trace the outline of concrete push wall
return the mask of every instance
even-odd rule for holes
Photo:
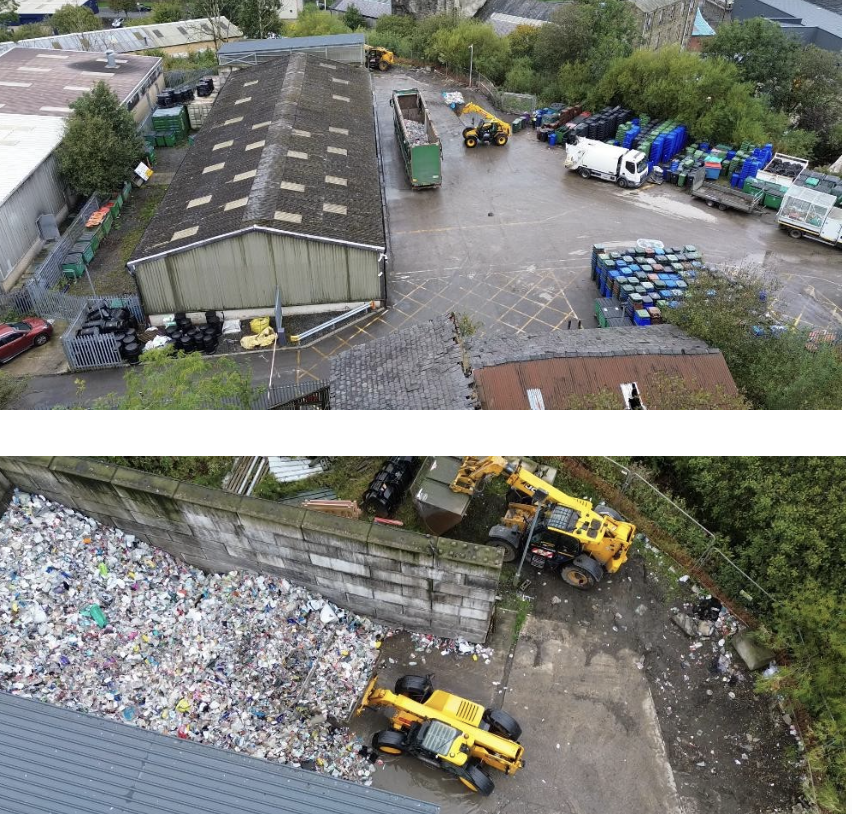
[[[385,623],[448,637],[462,637],[474,642],[483,642],[489,629],[503,554],[495,548],[413,533],[392,527],[346,519],[250,497],[244,497],[85,458],[43,457],[16,458],[0,456],[0,495],[6,481],[24,490],[45,496],[164,549],[188,563],[211,573],[240,569],[256,570],[284,577],[321,594],[341,606]]]

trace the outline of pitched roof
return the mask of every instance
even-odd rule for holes
[[[438,814],[439,806],[302,769],[298,769],[202,744],[187,741],[0,691],[0,741],[9,745],[0,764],[0,810],[41,814],[84,811],[88,814],[170,812],[174,814],[232,814],[237,811],[253,814],[297,814],[321,810],[326,814]]]
[[[475,336],[469,342],[468,357],[483,409],[530,409],[530,391],[536,392],[546,407],[563,408],[571,396],[595,393],[606,389],[615,390],[623,383],[636,382],[640,384],[655,372],[682,377],[688,389],[714,390],[718,387],[729,396],[737,394],[736,386],[720,351],[686,334],[674,325],[663,324],[642,328],[612,328],[569,331],[553,331],[539,335],[517,334],[499,337]]]
[[[138,246],[130,263],[252,228],[258,228],[381,248],[385,245],[370,78],[366,68],[331,61],[299,51],[233,73],[220,92],[205,123],[176,174],[163,201]]]
[[[104,51],[111,49],[118,53],[128,53],[157,48],[170,48],[212,40],[211,22],[205,18],[186,20],[178,22],[124,27],[116,29],[105,29],[98,31],[24,39],[17,42],[0,44],[0,53],[16,46],[20,47],[80,51]],[[220,37],[242,37],[242,31],[225,17],[219,17],[215,24]]]
[[[522,17],[499,13],[492,13],[487,21],[499,36],[506,36],[520,26],[525,25],[535,27],[540,27],[546,24],[544,20]]]
[[[65,126],[64,119],[57,117],[14,115],[6,114],[0,109],[0,166],[3,170],[0,174],[0,207],[12,194],[48,157],[61,141]]]
[[[121,102],[126,103],[138,89],[152,83],[163,60],[157,57],[129,55],[116,58],[116,68],[106,68],[106,54],[99,52],[58,51],[48,48],[40,49],[15,47],[0,54],[0,101],[3,113],[48,116],[68,116],[71,112],[69,105],[83,93],[90,90],[99,81],[106,82]]]
[[[477,407],[471,392],[471,384],[463,372],[461,350],[455,337],[454,325],[448,318],[425,322],[358,346],[339,354],[332,358],[330,380],[330,407],[334,410],[404,410],[433,409],[465,410]]]
[[[392,8],[389,0],[384,1],[376,0],[337,0],[330,9],[337,12],[345,12],[350,5],[354,5],[358,10],[362,16],[368,19],[377,19],[381,16],[392,15]]]
[[[357,45],[363,45],[365,41],[364,33],[353,33],[351,34],[327,35],[287,38],[278,37],[271,39],[249,40],[240,40],[223,44],[219,50],[219,54],[234,54],[247,52],[280,51],[298,50],[322,47]]]
[[[478,19],[488,20],[495,14],[505,15],[518,18],[524,18],[535,20],[548,21],[559,7],[567,4],[563,2],[548,2],[544,0],[487,0],[475,15]]]

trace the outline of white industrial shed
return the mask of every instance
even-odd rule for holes
[[[162,59],[154,57],[129,55],[116,59],[113,67],[108,66],[105,53],[16,48],[0,53],[0,210],[0,290],[10,290],[45,243],[37,223],[41,215],[54,215],[58,221],[64,218],[72,199],[59,177],[53,153],[63,134],[65,119],[72,111],[70,105],[98,81],[106,82],[139,122],[155,107],[157,93],[163,86]]]
[[[385,298],[386,243],[372,94],[368,70],[297,52],[233,73],[219,94],[205,124],[180,167],[128,265],[135,276],[146,313],[156,322],[166,314],[215,310],[242,317],[269,313],[279,290],[285,313],[337,311]]]
[[[224,16],[209,20],[205,18],[185,20],[180,22],[134,26],[79,33],[41,37],[0,44],[0,53],[18,47],[80,51],[106,51],[111,49],[117,53],[131,53],[154,49],[178,56],[218,47],[222,42],[242,38],[242,31]]]
[[[365,38],[363,34],[342,34],[307,37],[281,38],[258,40],[245,40],[226,43],[219,49],[218,58],[220,66],[237,68],[254,65],[292,53],[301,51],[343,63],[363,65]]]

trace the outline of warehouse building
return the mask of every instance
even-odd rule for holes
[[[18,16],[20,24],[40,23],[46,20],[63,6],[70,5],[87,8],[95,14],[99,12],[97,0],[17,0],[16,12]]]
[[[54,216],[59,223],[67,213],[71,198],[57,172],[54,150],[62,138],[65,118],[72,113],[70,104],[99,81],[105,81],[140,123],[155,108],[157,92],[164,86],[161,58],[143,56],[109,57],[105,54],[16,47],[0,54],[0,205],[0,289],[7,291],[14,285],[44,244],[38,220],[43,216]]]
[[[733,7],[733,20],[744,20],[759,17],[778,23],[787,35],[798,40],[804,44],[811,44],[823,49],[838,52],[842,51],[842,15],[804,0],[737,0]]]
[[[542,334],[517,333],[502,335],[478,334],[462,340],[450,318],[429,321],[345,351],[333,357],[329,381],[331,410],[418,409],[456,410],[463,409],[516,410],[589,408],[587,401],[602,395],[609,404],[631,394],[634,384],[640,400],[660,376],[682,379],[684,391],[735,397],[738,391],[721,352],[667,324],[638,328],[616,328],[550,331]],[[625,397],[625,409],[632,408]]]
[[[309,37],[281,38],[258,40],[245,40],[226,43],[219,49],[218,56],[219,65],[223,67],[239,68],[255,65],[296,52],[304,52],[338,62],[356,65],[364,65],[364,49],[365,39],[363,34],[341,34]]]
[[[199,814],[301,814],[321,811],[325,814],[439,814],[439,806],[305,769],[292,767],[229,750],[165,735],[28,698],[0,692],[0,741],[9,745],[0,764],[0,811],[45,814],[49,812],[193,812]]]
[[[656,50],[671,45],[686,47],[692,32],[698,7],[698,0],[630,0],[638,25],[642,48]]]
[[[371,27],[375,26],[375,24],[379,17],[391,15],[392,11],[390,0],[337,0],[329,7],[329,11],[338,15],[344,15],[351,4],[354,5],[362,17],[365,23]]]
[[[195,52],[216,49],[224,42],[242,38],[242,31],[225,17],[195,19],[178,22],[124,27],[116,29],[109,28],[98,31],[41,37],[0,44],[0,53],[18,47],[79,51],[105,51],[112,50],[119,54],[141,52],[151,49],[157,49],[174,56],[186,56]]]
[[[368,70],[298,52],[234,73],[222,89],[205,124],[180,167],[128,266],[135,276],[146,313],[154,319],[177,312],[202,312],[215,309],[239,318],[269,314],[278,292],[286,314],[340,310],[384,298],[386,243],[371,87]]]

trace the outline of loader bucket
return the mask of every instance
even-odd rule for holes
[[[441,535],[459,524],[466,514],[470,501],[470,495],[450,491],[449,484],[455,479],[462,461],[461,457],[427,457],[411,487],[411,495],[419,516],[430,531],[436,535]]]

